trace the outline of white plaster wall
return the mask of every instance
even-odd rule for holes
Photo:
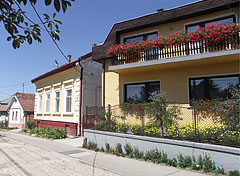
[[[86,106],[101,106],[101,101],[102,93],[101,89],[102,79],[102,64],[101,64],[91,60],[93,59],[91,57],[87,59],[80,62],[84,68],[83,85],[83,99],[82,114],[85,114],[86,112]]]
[[[9,111],[9,127],[16,127],[21,128],[24,124],[24,112],[19,102],[16,98],[15,96],[14,101]],[[17,120],[15,119],[16,115],[16,111],[17,113]],[[13,113],[14,111],[14,118],[12,118]]]

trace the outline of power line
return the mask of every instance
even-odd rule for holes
[[[17,84],[8,85],[0,87],[0,89],[12,89],[16,87],[18,87],[23,84],[27,85],[24,83],[31,83],[28,81],[24,81],[26,82],[16,83]]]
[[[48,34],[52,40],[53,42],[56,46],[59,51],[68,62],[68,60],[66,56],[57,43],[54,39],[45,25],[43,21],[40,16],[35,7],[32,3],[31,1],[30,3],[34,11],[44,27]],[[80,71],[76,68],[74,66],[74,70],[75,68],[80,74]]]

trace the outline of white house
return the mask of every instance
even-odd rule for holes
[[[11,101],[8,106],[9,106],[9,116],[8,127],[14,127],[21,128],[25,128],[27,124],[26,124],[29,119],[33,118],[34,108],[35,94],[23,93],[16,93],[13,97]]]

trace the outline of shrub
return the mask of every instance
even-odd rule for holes
[[[167,127],[172,125],[177,118],[180,113],[180,109],[175,106],[171,107],[168,107],[166,94],[162,92],[158,93],[157,92],[153,92],[149,98],[150,102],[145,105],[147,113],[149,114],[149,118],[154,121],[155,126],[163,128],[162,129],[162,133],[164,132],[163,129]]]
[[[174,159],[168,159],[167,163],[166,164],[170,166],[177,167],[178,163],[176,158],[172,158]]]
[[[130,128],[130,124],[124,123],[116,122],[116,127],[115,125],[116,132],[125,133],[126,134]]]
[[[235,171],[229,170],[228,174],[231,176],[240,176],[240,174],[238,170],[233,170]]]
[[[89,141],[87,147],[87,149],[98,151],[98,147],[97,144],[91,141]]]
[[[33,129],[28,129],[22,132],[26,132],[30,134],[35,134],[40,137],[46,138],[59,139],[66,138],[67,136],[67,131],[62,129],[52,128],[35,128],[37,129],[31,128]]]
[[[138,147],[134,147],[133,154],[133,156],[138,159],[139,159],[143,158],[144,154],[142,151],[139,151]]]
[[[111,149],[110,144],[108,143],[105,144],[106,150],[107,152],[111,153],[112,152]]]
[[[142,126],[138,124],[135,124],[130,126],[130,131],[135,135],[143,135],[143,130]]]
[[[27,128],[30,129],[34,128],[35,124],[35,122],[33,121],[28,121],[27,124]]]
[[[132,158],[133,156],[133,149],[131,145],[127,143],[124,147],[127,157],[128,156]]]

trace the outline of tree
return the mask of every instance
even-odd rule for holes
[[[37,0],[0,0],[0,21],[3,25],[10,36],[6,37],[8,41],[12,41],[12,45],[14,49],[19,48],[21,44],[23,44],[26,40],[31,45],[33,40],[41,42],[41,31],[45,31],[51,36],[53,40],[60,40],[59,33],[59,24],[63,24],[60,20],[56,19],[56,12],[51,15],[45,13],[43,14],[44,18],[42,19],[37,11],[35,7]],[[76,0],[45,0],[45,6],[53,6],[57,13],[61,11],[65,14],[67,7],[71,6],[71,1],[73,2]],[[22,7],[28,5],[26,4],[30,4],[40,21],[40,23],[33,21],[28,15],[25,11],[23,11]]]

